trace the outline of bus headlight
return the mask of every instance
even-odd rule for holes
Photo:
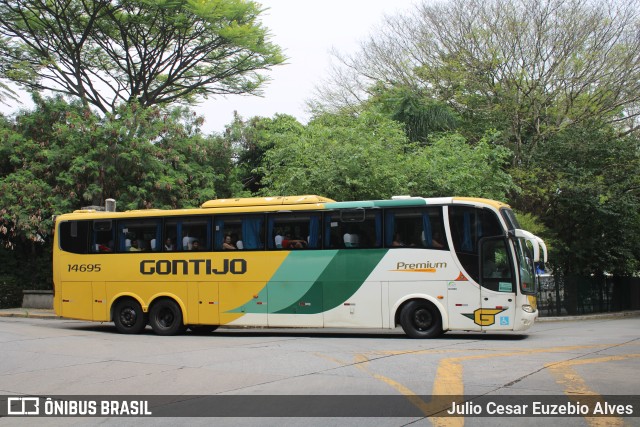
[[[528,313],[534,313],[535,311],[535,310],[532,306],[528,304],[524,304],[522,307],[523,311],[527,312]]]

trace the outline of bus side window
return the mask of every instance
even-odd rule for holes
[[[211,222],[210,217],[202,217],[176,218],[169,218],[165,220],[164,235],[164,242],[154,250],[170,251],[186,251],[197,250],[201,251],[210,250],[211,246]],[[197,243],[194,248],[195,241]]]
[[[114,251],[115,247],[114,230],[112,220],[97,220],[93,222],[93,232],[91,244],[91,252],[98,253],[110,253]]]
[[[214,250],[255,250],[264,249],[264,215],[250,215],[230,216],[216,216],[214,224]]]
[[[332,248],[336,249],[347,248],[377,248],[382,247],[382,215],[380,210],[365,210],[358,215],[344,215],[343,212],[331,212],[325,215],[324,228],[325,248]]]
[[[59,236],[60,248],[64,251],[79,254],[87,254],[89,251],[89,229],[90,221],[65,221],[60,223],[59,228]]]
[[[479,282],[479,241],[484,237],[502,236],[504,233],[494,212],[490,210],[472,207],[462,206],[449,206],[450,217],[451,235],[457,256],[467,273],[477,282]]]
[[[161,221],[158,219],[139,219],[136,218],[118,221],[117,230],[117,252],[142,252],[151,251],[152,240],[160,241],[161,237],[161,229],[160,225]],[[158,250],[157,242],[155,250]]]
[[[429,207],[427,208],[395,209],[386,209],[385,214],[385,246],[391,248],[405,247],[447,250],[448,246],[445,235],[441,207]]]
[[[269,215],[268,219],[267,244],[267,249],[315,249],[320,248],[320,215],[316,213],[277,213]]]

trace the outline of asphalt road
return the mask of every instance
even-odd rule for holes
[[[476,401],[486,402],[499,396],[640,395],[640,317],[609,318],[538,323],[525,334],[449,333],[433,341],[408,339],[401,330],[221,329],[207,336],[189,334],[171,337],[155,336],[149,328],[140,336],[119,335],[112,324],[99,324],[63,319],[0,317],[0,395],[18,396],[101,395],[171,395],[176,396],[219,395],[389,395],[421,410],[423,415],[394,418],[217,418],[214,425],[402,425],[474,426],[550,425],[563,426],[640,425],[640,418],[610,417],[515,418],[511,417],[440,417],[429,408],[428,395],[475,396]],[[209,418],[37,418],[39,425],[138,425],[213,424]],[[0,417],[0,425],[33,425],[34,418]]]

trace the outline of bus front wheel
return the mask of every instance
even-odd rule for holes
[[[400,323],[405,333],[412,338],[431,338],[436,337],[442,334],[442,320],[439,312],[434,305],[426,301],[421,301],[415,300],[406,304],[402,310],[400,316]]]
[[[151,307],[150,311],[149,322],[152,328],[157,335],[174,335],[183,331],[184,329],[182,312],[179,305],[174,301],[170,299],[161,299],[154,303]]]
[[[143,311],[139,303],[133,299],[126,298],[119,301],[114,308],[113,319],[115,325],[118,332],[125,334],[138,334],[146,327],[146,321]]]

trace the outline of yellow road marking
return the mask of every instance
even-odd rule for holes
[[[320,353],[317,353],[317,352],[313,354],[316,356],[335,363],[338,365],[347,365],[347,362],[345,362],[339,359]]]
[[[441,411],[449,407],[450,407],[450,401],[448,405],[441,401],[433,401],[428,403],[421,399],[417,394],[407,387],[400,383],[392,379],[382,375],[371,372],[368,368],[369,360],[364,354],[357,354],[354,358],[356,363],[356,367],[370,375],[374,378],[385,383],[396,390],[404,396],[425,415]],[[433,425],[439,425],[431,416],[429,419],[432,421]]]
[[[471,360],[478,360],[487,358],[516,356],[526,354],[561,352],[594,348],[610,347],[612,344],[600,344],[598,345],[570,346],[521,350],[513,350],[501,353],[479,354],[442,359],[439,363],[431,392],[432,396],[464,396],[463,367],[461,362]],[[426,415],[445,409],[441,401],[426,403],[412,390],[400,383],[390,378],[372,372],[368,369],[369,358],[363,354],[355,355],[356,366],[376,379],[385,383],[403,395]],[[620,360],[632,357],[640,357],[640,355],[625,355],[621,356],[610,356],[601,358],[577,360],[568,362],[551,363],[544,366],[551,369],[558,366],[578,365],[592,363],[601,363],[609,361]],[[464,417],[428,417],[433,425],[439,427],[462,427],[464,423]],[[621,419],[611,418],[590,417],[586,419],[590,426],[597,427],[611,425],[615,426],[624,424]],[[419,351],[390,351],[381,353],[392,355],[403,355],[434,354],[451,353],[451,350],[423,350]],[[579,389],[578,375],[574,373],[574,389]],[[583,391],[588,389],[583,380]],[[465,352],[469,350],[454,350],[454,352]],[[619,420],[622,424],[612,424]],[[603,425],[601,420],[607,421]],[[559,366],[557,370],[563,370]],[[565,394],[569,393],[565,389]]]
[[[576,403],[580,396],[590,395],[591,396],[601,396],[589,388],[584,380],[573,368],[573,366],[624,360],[631,358],[640,358],[640,354],[629,354],[627,355],[610,356],[588,359],[580,359],[567,361],[556,363],[549,363],[545,365],[554,377],[557,384],[564,386],[564,393],[568,396]],[[592,427],[622,426],[625,424],[623,419],[616,417],[585,417],[585,421]]]

